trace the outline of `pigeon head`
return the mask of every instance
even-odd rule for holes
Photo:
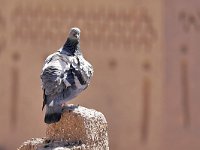
[[[80,29],[76,27],[74,27],[70,29],[69,34],[67,40],[64,45],[62,49],[62,52],[66,53],[68,55],[75,55],[76,52],[80,51]]]
[[[70,29],[69,36],[67,36],[71,39],[75,39],[79,40],[80,38],[80,29],[76,27],[74,27]]]

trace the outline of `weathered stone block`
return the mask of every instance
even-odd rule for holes
[[[98,149],[107,150],[109,149],[108,142],[108,133],[107,122],[103,114],[95,110],[86,108],[81,106],[76,107],[72,105],[68,107],[67,107],[63,110],[63,114],[61,120],[58,122],[47,126],[46,134],[46,138],[39,138],[28,140],[29,141],[23,143],[21,147],[17,150],[51,150],[49,149],[58,150],[90,150],[94,150]]]

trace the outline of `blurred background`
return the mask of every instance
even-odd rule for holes
[[[193,150],[200,150],[200,120],[198,116],[200,112],[200,79],[200,71],[199,67],[200,61],[200,0],[103,0],[99,1],[89,0],[78,0],[74,1],[66,0],[9,0],[0,0],[0,95],[0,150],[13,150],[20,146],[23,142],[33,137],[44,137],[46,125],[43,121],[44,114],[41,110],[43,100],[40,79],[40,74],[44,61],[47,56],[63,46],[70,28],[75,26],[81,28],[81,48],[84,55],[94,67],[95,71],[91,84],[88,89],[70,103],[78,104],[101,111],[106,117],[109,125],[109,141],[111,150]]]

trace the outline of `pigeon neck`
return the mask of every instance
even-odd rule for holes
[[[68,38],[64,45],[62,49],[62,52],[66,53],[68,55],[73,55],[74,57],[76,50],[77,52],[80,48],[80,45],[78,40],[76,39],[74,39]]]

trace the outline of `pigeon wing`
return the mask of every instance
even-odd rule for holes
[[[78,64],[80,72],[84,81],[88,84],[89,84],[90,80],[93,75],[93,68],[91,64],[87,61],[86,61],[82,55],[79,55],[78,58]]]
[[[66,88],[65,84],[63,82],[64,73],[68,71],[70,67],[70,64],[68,60],[63,60],[60,56],[58,52],[57,52],[47,57],[46,61],[45,59],[45,64],[42,70],[41,77],[42,83],[42,87],[45,91],[45,95],[54,95],[61,92],[65,88]]]

